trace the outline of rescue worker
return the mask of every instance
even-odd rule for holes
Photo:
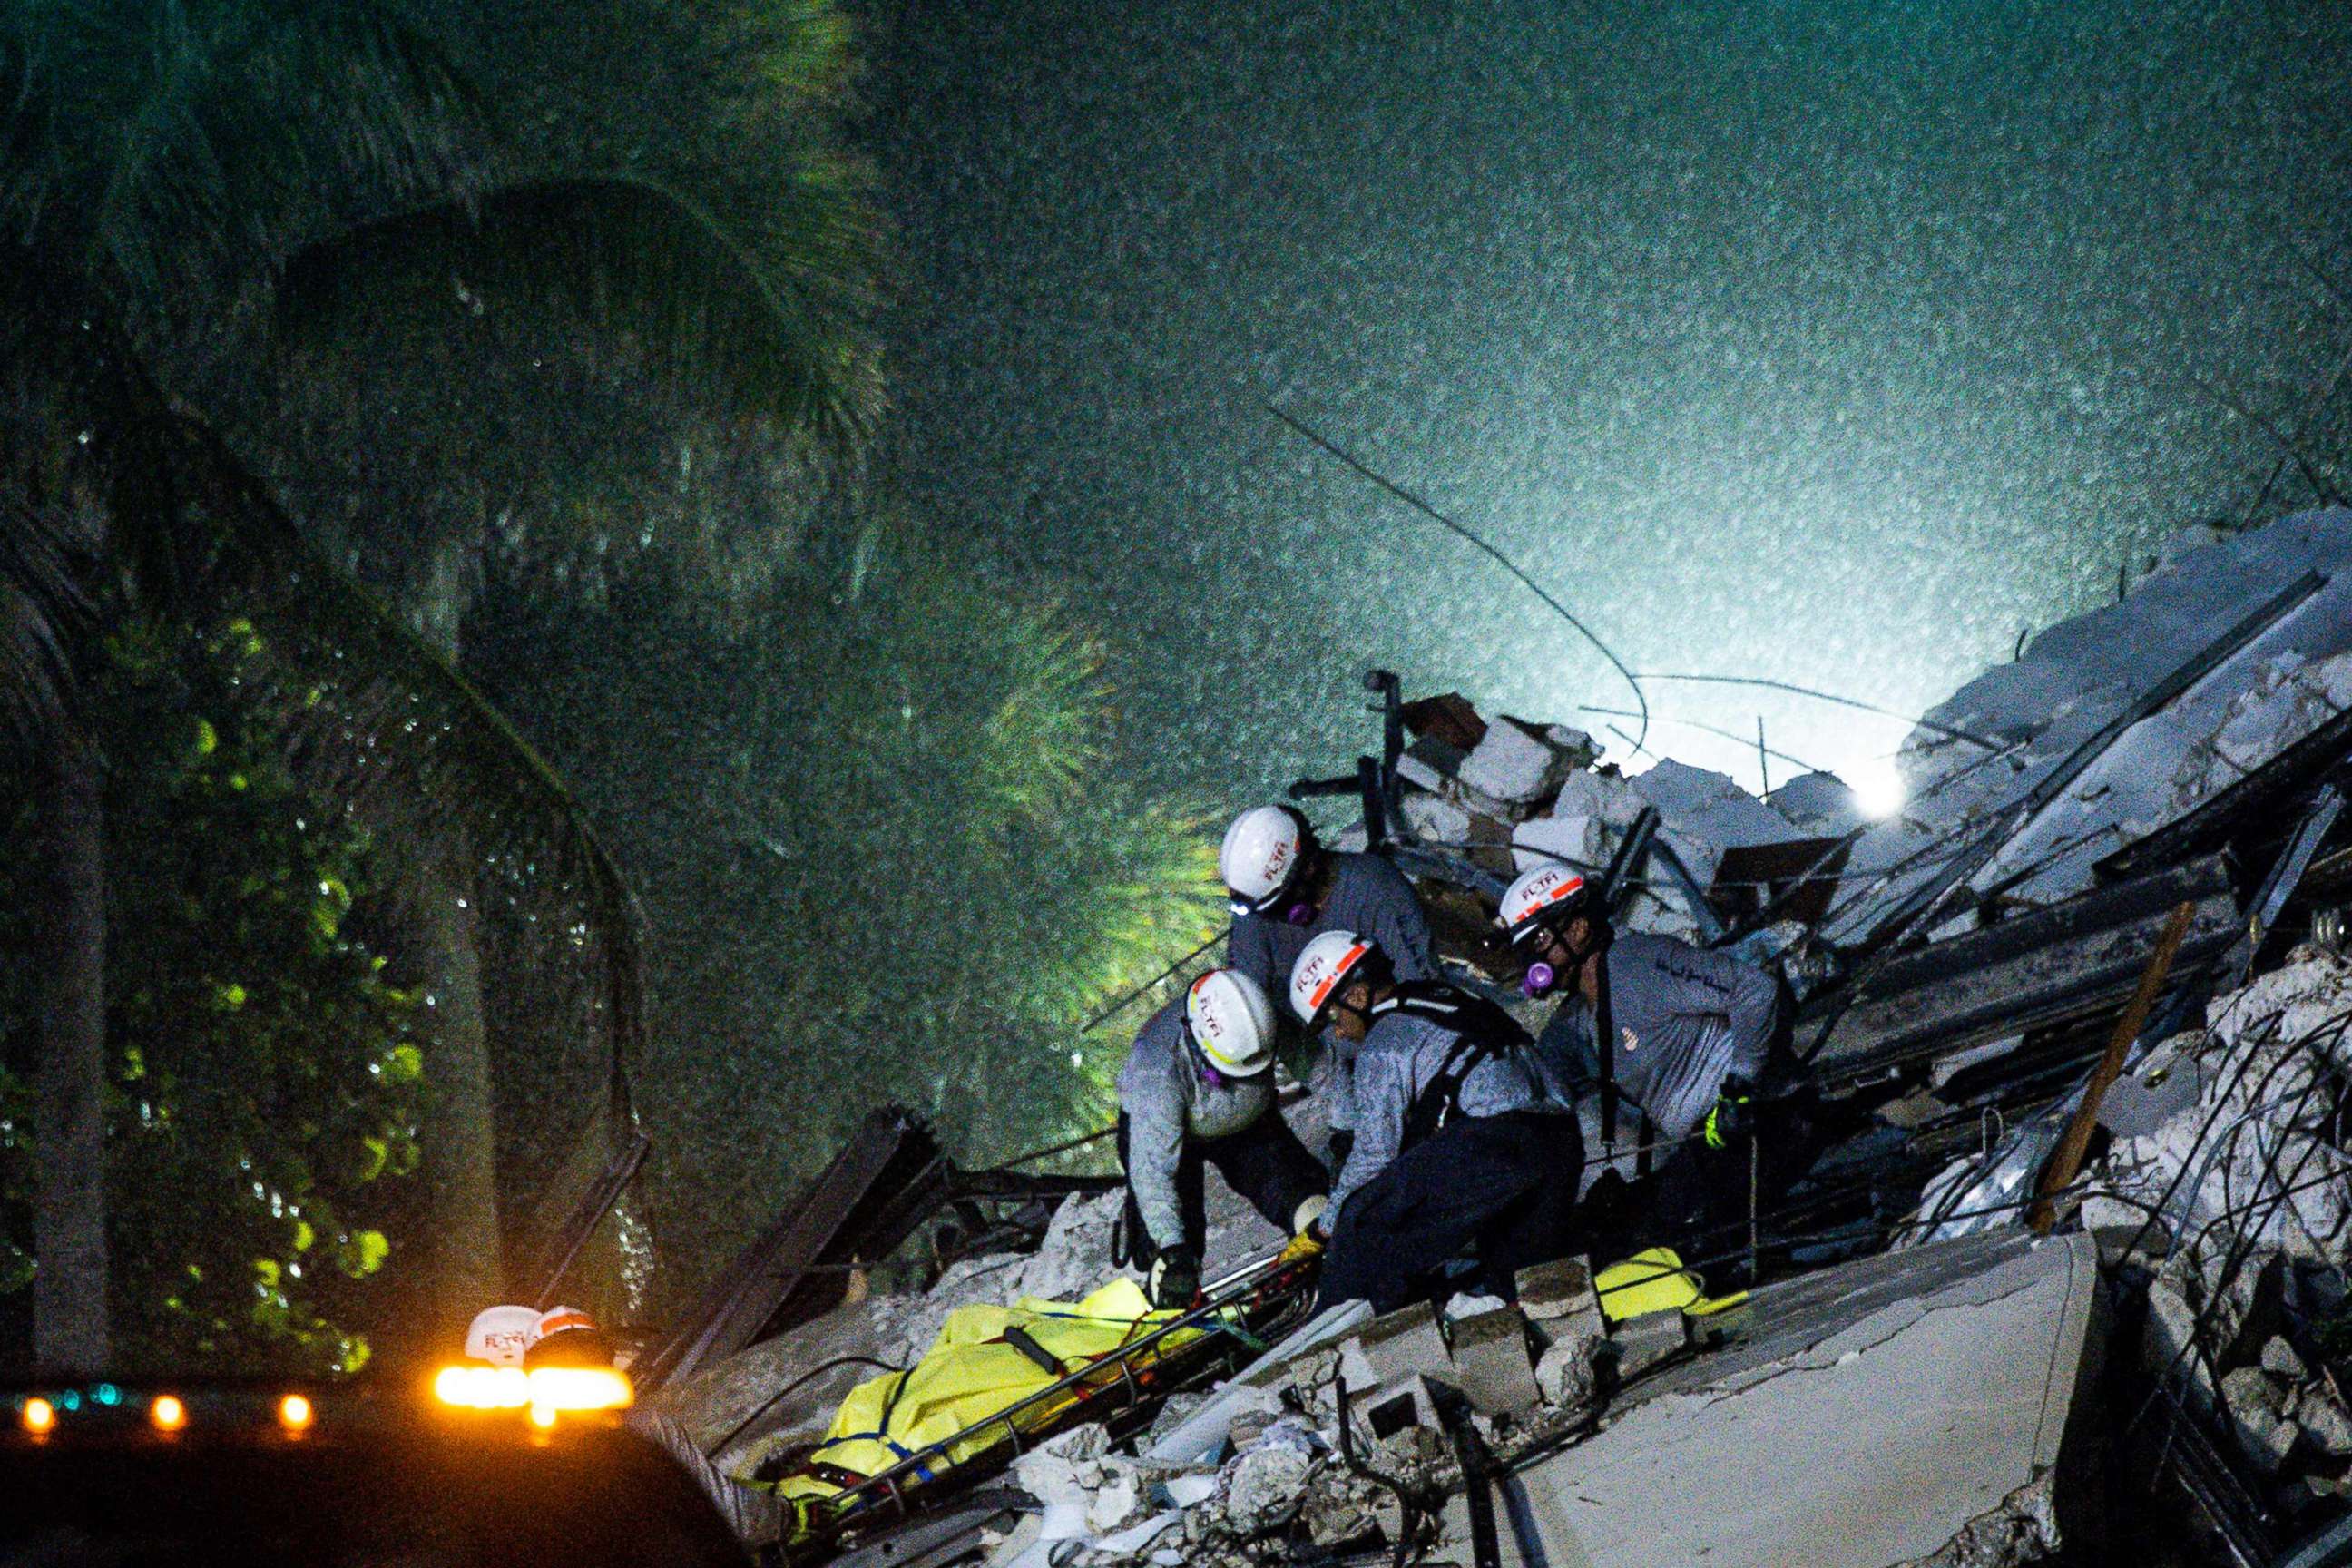
[[[1129,1187],[1126,1234],[1149,1268],[1148,1292],[1155,1308],[1187,1307],[1199,1290],[1204,1230],[1204,1166],[1213,1165],[1230,1187],[1271,1224],[1302,1236],[1321,1211],[1329,1179],[1324,1167],[1291,1131],[1276,1103],[1272,1070],[1276,1016],[1265,990],[1248,976],[1230,968],[1205,972],[1142,1026],[1119,1077],[1118,1150]]]
[[[1379,945],[1398,979],[1414,983],[1436,978],[1428,921],[1409,879],[1387,858],[1374,854],[1332,852],[1322,846],[1304,815],[1292,807],[1268,805],[1244,812],[1230,826],[1221,845],[1218,866],[1232,903],[1227,963],[1275,995],[1286,986],[1299,954],[1314,935],[1339,929],[1364,934]],[[1344,1158],[1349,1133],[1349,1070],[1353,1043],[1326,1037],[1302,1076],[1330,1121],[1335,1167]]]
[[[537,1308],[517,1304],[502,1304],[483,1309],[470,1322],[466,1337],[464,1353],[467,1359],[502,1366],[520,1365],[530,1344],[539,1337],[539,1327],[542,1315]]]
[[[1629,1159],[1637,1180],[1655,1167],[1632,1220],[1643,1244],[1669,1243],[1701,1230],[1708,1246],[1729,1247],[1755,1207],[1769,1204],[1805,1172],[1813,1154],[1811,1098],[1791,1051],[1779,983],[1760,968],[1671,937],[1613,931],[1591,883],[1574,870],[1556,864],[1533,868],[1516,879],[1502,899],[1499,920],[1523,968],[1522,991],[1531,997],[1562,994],[1562,1013],[1543,1034],[1542,1068],[1556,1095],[1571,1084],[1588,1112],[1586,1131],[1613,1140],[1604,1156]]]
[[[1475,1251],[1482,1290],[1514,1300],[1518,1269],[1567,1253],[1583,1145],[1577,1121],[1549,1100],[1528,1057],[1526,1037],[1500,1010],[1444,984],[1402,983],[1376,942],[1346,931],[1322,932],[1307,943],[1294,968],[1288,994],[1297,1018],[1355,1043],[1356,1137],[1324,1211],[1329,1242],[1318,1307],[1361,1298],[1381,1313],[1407,1304],[1436,1269],[1467,1247]]]

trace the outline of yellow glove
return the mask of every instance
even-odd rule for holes
[[[1285,1266],[1318,1256],[1324,1249],[1326,1239],[1319,1220],[1328,1204],[1325,1194],[1316,1194],[1299,1203],[1294,1215],[1294,1235],[1279,1257],[1277,1263]]]

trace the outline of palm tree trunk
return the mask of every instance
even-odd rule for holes
[[[448,854],[426,876],[421,923],[437,1045],[428,1063],[426,1111],[421,1136],[432,1196],[436,1292],[446,1321],[461,1324],[482,1307],[503,1299],[504,1271],[496,1191],[496,1144],[489,1055],[483,1005],[477,882],[470,856],[458,849]]]
[[[78,1375],[106,1370],[110,1350],[102,1108],[106,1072],[104,970],[106,942],[103,770],[96,744],[69,716],[60,722],[42,768],[43,814],[51,877],[37,1087],[38,1144],[35,1201],[34,1360],[42,1376]]]
[[[426,1074],[428,1092],[421,1140],[432,1194],[436,1292],[445,1321],[461,1324],[481,1307],[502,1300],[505,1279],[496,1184],[496,1128],[480,959],[478,879],[471,849],[461,839],[427,872],[423,900],[424,961],[435,1005],[433,1023],[438,1043]],[[419,630],[455,665],[461,656],[463,616],[470,594],[469,563],[463,541],[452,541],[436,550],[433,572],[420,594]]]

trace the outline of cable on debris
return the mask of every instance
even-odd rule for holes
[[[1949,738],[1967,742],[1988,751],[2004,750],[2008,745],[1922,716],[1916,716],[1848,697],[1773,679],[1695,673],[1641,672],[1633,679],[1646,680],[1752,686],[1790,692],[1902,721]]]
[[[1633,744],[1640,750],[1650,728],[1649,704],[1636,674],[1584,623],[1498,548],[1423,498],[1381,474],[1343,447],[1272,402],[1266,402],[1266,410],[1290,429],[1365,479],[1464,539],[1504,568],[1528,591],[1568,623],[1599,651],[1624,679],[1641,709],[1641,735]]]

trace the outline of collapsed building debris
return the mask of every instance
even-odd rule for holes
[[[2052,629],[1924,719],[1901,754],[1907,803],[1874,822],[1834,777],[1802,774],[1759,799],[1727,776],[1668,761],[1628,775],[1580,729],[1497,715],[1451,694],[1405,702],[1396,677],[1377,673],[1382,746],[1349,776],[1297,787],[1361,805],[1342,842],[1386,853],[1417,882],[1450,976],[1505,1000],[1493,900],[1515,871],[1562,860],[1602,880],[1622,925],[1728,949],[1776,968],[1801,1002],[1793,1038],[1821,1083],[1839,1135],[1780,1209],[1755,1216],[1748,1256],[1764,1279],[1731,1310],[1608,1314],[1590,1271],[1572,1260],[1523,1275],[1517,1304],[1462,1300],[1369,1321],[1360,1302],[1306,1322],[1227,1380],[1166,1384],[1114,1419],[1045,1434],[992,1483],[928,1513],[901,1507],[820,1543],[845,1562],[1071,1568],[1381,1556],[1483,1563],[1602,1561],[2011,1564],[2121,1541],[2151,1561],[2273,1562],[2303,1535],[2320,1542],[2352,1505],[2352,961],[2336,950],[2352,873],[2342,788],[2352,782],[2352,623],[2338,577],[2352,549],[2352,511],[2185,542],[2116,604]],[[1118,1198],[1030,1190],[1031,1218],[990,1256],[945,1254],[897,1289],[835,1282],[927,1224],[920,1203],[835,1194],[845,1229],[797,1219],[798,1252],[738,1274],[741,1301],[702,1318],[699,1356],[656,1396],[739,1473],[814,1442],[850,1384],[916,1357],[960,1306],[1076,1297],[1108,1279]],[[1280,1240],[1212,1183],[1211,1269],[1230,1268]],[[2099,1507],[2102,1449],[2149,1505],[2131,1519]],[[975,1178],[919,1170],[897,1193]],[[2121,1074],[2093,1091],[2093,1065],[2109,1052]]]

